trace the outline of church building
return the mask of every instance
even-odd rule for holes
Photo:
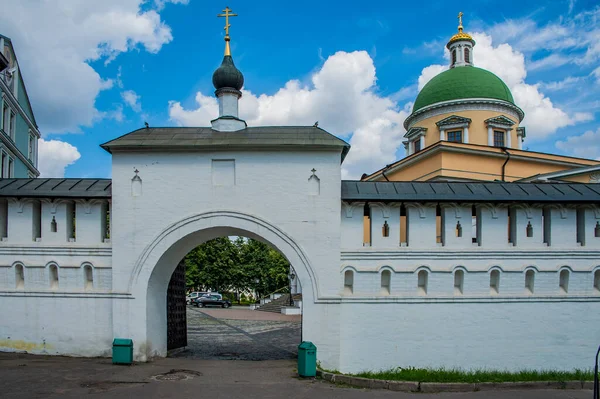
[[[463,31],[462,16],[460,12],[458,32],[450,38],[446,46],[450,54],[449,69],[432,78],[421,90],[415,100],[412,112],[403,124],[406,130],[404,145],[406,152],[405,157],[369,175],[363,175],[362,181],[531,181],[600,182],[600,161],[524,150],[523,146],[526,141],[526,127],[522,125],[525,114],[515,101],[509,88],[499,77],[488,71],[475,66],[476,42],[470,35]]]

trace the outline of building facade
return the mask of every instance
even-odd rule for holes
[[[2,112],[0,119],[0,152],[1,156],[0,167],[0,177],[5,178],[35,178],[39,176],[39,172],[37,168],[39,132],[25,86],[23,78],[11,39],[0,34],[0,108]]]
[[[450,56],[449,69],[432,78],[422,89],[415,100],[412,112],[403,124],[406,130],[404,145],[406,152],[406,157],[369,175],[363,175],[362,180],[371,181],[542,181],[600,182],[600,161],[524,150],[522,145],[526,140],[526,127],[522,125],[525,114],[515,102],[510,90],[500,78],[488,71],[475,66],[476,43],[470,35],[463,31],[462,14],[457,34],[450,38],[446,46]]]
[[[410,366],[509,369],[568,369],[590,367],[600,334],[600,185],[587,183],[445,182],[341,181],[341,164],[350,149],[346,143],[318,127],[248,127],[236,112],[244,78],[232,61],[227,34],[225,58],[213,76],[220,112],[210,127],[142,128],[101,145],[112,154],[112,179],[0,179],[0,319],[11,321],[0,325],[0,350],[75,356],[110,356],[113,338],[133,338],[136,361],[167,356],[172,331],[168,326],[168,286],[181,259],[196,246],[215,237],[240,235],[268,242],[289,260],[302,287],[302,339],[315,342],[322,367],[348,372]],[[368,246],[364,242],[365,214],[370,215]]]

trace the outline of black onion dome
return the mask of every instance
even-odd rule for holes
[[[217,68],[213,74],[212,80],[214,87],[218,90],[224,88],[232,88],[238,90],[242,88],[244,82],[244,78],[242,73],[235,66],[232,57],[229,55],[225,55],[221,65]]]

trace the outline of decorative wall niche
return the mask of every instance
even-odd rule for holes
[[[526,271],[525,278],[525,289],[526,293],[530,295],[534,293],[535,273],[533,270],[530,269]]]
[[[383,270],[381,273],[381,290],[380,290],[382,295],[389,295],[391,292],[391,274],[390,270]]]
[[[21,264],[17,264],[15,267],[15,283],[16,289],[21,290],[25,289],[24,288],[25,279],[24,272],[24,266]]]
[[[88,291],[93,290],[94,286],[93,279],[93,269],[91,265],[85,265],[83,271],[84,269],[84,286],[86,291]]]
[[[464,271],[459,269],[455,271],[454,276],[454,295],[461,295],[463,294],[464,282]]]
[[[427,295],[428,285],[428,272],[425,270],[420,270],[418,273],[418,294],[421,295]]]
[[[354,272],[350,270],[346,270],[344,274],[344,293],[349,295],[353,293],[354,273]]]
[[[308,179],[308,191],[309,195],[317,196],[320,195],[320,178],[314,173],[316,173],[316,169],[312,168],[314,169],[311,170],[312,174]]]
[[[59,276],[58,269],[57,265],[54,265],[54,264],[49,266],[49,275],[50,289],[53,290],[57,290],[59,286]]]
[[[142,194],[142,180],[140,176],[138,175],[139,173],[139,169],[138,171],[137,168],[134,171],[135,175],[134,176],[131,180],[131,195],[134,197],[141,196]]]
[[[561,293],[566,294],[568,293],[568,289],[570,273],[568,269],[564,269],[560,271],[559,280],[559,286]]]
[[[500,271],[496,269],[495,269],[491,271],[490,276],[490,293],[491,295],[495,295],[499,294],[500,276]]]

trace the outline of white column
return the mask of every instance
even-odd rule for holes
[[[507,129],[506,132],[506,144],[507,148],[512,148],[511,141],[511,130],[513,129]]]
[[[421,135],[419,139],[420,141],[420,145],[422,151],[425,147],[425,142],[424,135]]]
[[[468,127],[465,127],[463,131],[463,142],[465,143],[469,143],[469,134]]]
[[[523,140],[521,135],[517,135],[518,145],[518,149],[522,150],[522,142]]]
[[[410,155],[410,142],[406,142],[408,143],[403,143],[404,145],[405,151],[405,155],[408,156]]]
[[[488,144],[489,146],[493,146],[494,143],[493,138],[493,128],[490,126],[488,126]]]
[[[442,128],[440,128],[440,141],[444,141],[445,139],[445,130]]]

